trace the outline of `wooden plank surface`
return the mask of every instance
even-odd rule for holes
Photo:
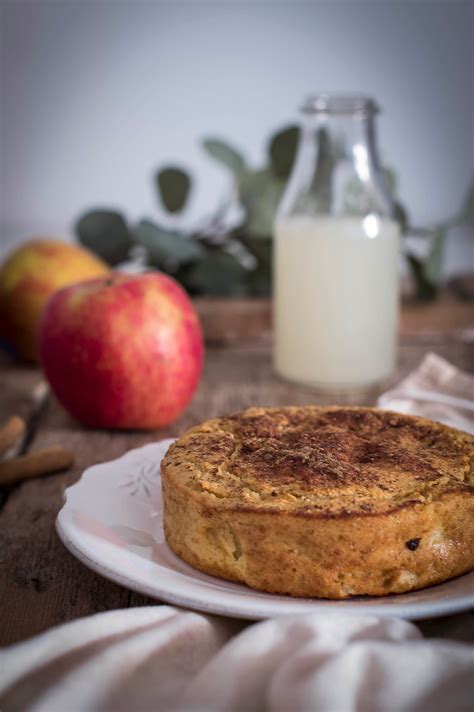
[[[310,389],[289,384],[277,378],[272,372],[270,351],[265,346],[249,348],[208,349],[204,375],[194,399],[183,417],[171,427],[155,433],[126,433],[90,430],[84,429],[74,421],[51,399],[36,418],[29,448],[37,448],[59,442],[75,452],[76,463],[72,471],[23,483],[10,491],[0,514],[0,599],[2,603],[0,634],[0,645],[18,641],[65,621],[102,610],[152,602],[103,579],[84,567],[69,554],[59,541],[54,528],[55,517],[61,507],[65,488],[74,482],[88,465],[117,457],[129,449],[163,437],[178,435],[190,426],[206,418],[256,405],[280,405],[331,402],[331,396],[320,397]],[[472,369],[474,361],[474,347],[471,339],[428,334],[404,337],[401,344],[399,367],[390,382],[398,381],[418,364],[426,352],[432,350],[464,369]],[[21,412],[31,418],[36,406],[31,394],[40,377],[36,370],[4,366],[0,370],[1,403],[0,417]],[[365,403],[373,403],[377,393],[366,394]]]
[[[199,298],[194,301],[208,342],[215,345],[234,346],[240,344],[258,343],[270,345],[272,337],[272,307],[270,299],[260,298],[252,299],[244,298],[231,300],[231,317],[230,312],[229,299]],[[460,300],[451,291],[444,289],[436,301],[420,302],[403,300],[400,316],[399,330],[402,338],[417,337],[421,335],[433,338],[445,338],[474,339],[474,305],[472,300]]]

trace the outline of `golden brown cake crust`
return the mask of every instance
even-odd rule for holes
[[[472,464],[474,437],[425,419],[368,408],[306,406],[269,409],[255,408],[232,416],[214,419],[191,429],[171,447],[162,463],[165,535],[175,552],[195,567],[212,574],[244,582],[257,589],[300,596],[340,598],[360,594],[381,595],[421,588],[474,569],[474,484]]]

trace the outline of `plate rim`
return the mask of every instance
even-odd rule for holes
[[[77,480],[64,491],[64,502],[56,517],[55,528],[60,539],[68,551],[85,566],[101,576],[128,589],[162,602],[205,613],[249,620],[262,620],[274,617],[303,614],[319,614],[345,616],[376,616],[386,618],[400,618],[408,620],[420,620],[453,615],[470,610],[474,605],[474,597],[456,597],[434,602],[408,603],[401,601],[391,606],[384,606],[379,597],[367,597],[367,608],[353,605],[351,599],[338,601],[327,599],[315,599],[282,597],[281,603],[275,600],[265,601],[265,596],[278,596],[255,591],[259,598],[232,602],[233,592],[224,589],[209,593],[204,597],[190,596],[168,587],[162,588],[159,583],[150,585],[101,560],[90,549],[89,543],[81,537],[81,532],[73,522],[73,512],[78,511],[68,504],[68,496],[71,490],[84,484],[85,475],[89,479],[97,468],[133,458],[138,452],[160,446],[165,442],[171,443],[174,439],[163,439],[127,451],[117,458],[93,465],[85,469]],[[115,546],[90,533],[102,547]],[[149,562],[159,570],[165,568],[159,562]],[[127,550],[126,555],[137,556],[133,551]],[[182,576],[189,579],[187,573],[175,571]],[[217,577],[211,577],[218,581],[228,582]],[[471,576],[474,572],[469,572],[463,576]],[[437,585],[444,585],[451,583],[447,581]],[[245,587],[252,592],[245,584],[237,584]],[[402,597],[409,594],[396,594]],[[121,472],[117,469],[117,478]]]

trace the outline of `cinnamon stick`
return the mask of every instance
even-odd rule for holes
[[[6,452],[26,431],[26,425],[24,420],[18,416],[12,416],[0,429],[0,455]]]
[[[31,453],[5,461],[0,462],[0,486],[10,485],[23,480],[56,472],[70,468],[73,464],[74,460],[73,454],[59,445],[53,445],[53,446]]]

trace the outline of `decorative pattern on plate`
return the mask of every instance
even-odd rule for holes
[[[160,485],[160,463],[150,459],[146,459],[141,463],[137,463],[135,467],[128,473],[125,479],[121,481],[119,486],[125,489],[130,496],[143,495],[150,498],[153,489]]]

